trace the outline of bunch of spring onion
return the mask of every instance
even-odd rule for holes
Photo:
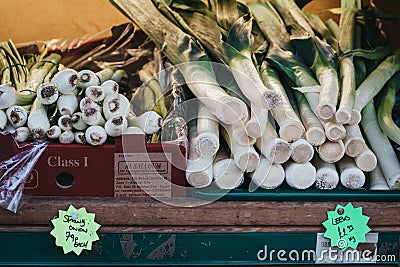
[[[380,133],[382,142],[389,145],[385,134],[394,142],[398,141],[398,129],[391,119],[394,95],[398,87],[390,83],[379,109],[377,118],[363,111],[400,68],[400,50],[391,51],[386,47],[373,47],[371,40],[364,37],[369,13],[364,14],[359,0],[342,0],[339,25],[332,20],[324,24],[318,16],[302,12],[293,0],[277,0],[243,3],[232,0],[203,2],[199,0],[190,2],[155,0],[110,0],[145,32],[179,70],[189,88],[202,104],[196,112],[197,122],[189,125],[190,140],[189,163],[187,174],[188,182],[195,187],[204,187],[213,184],[220,188],[234,188],[240,185],[243,176],[248,177],[256,187],[271,189],[278,187],[286,180],[286,184],[293,188],[304,189],[314,186],[320,189],[335,189],[340,182],[344,188],[357,189],[365,187],[366,173],[372,172],[376,184],[386,183],[390,189],[397,189],[399,181],[397,168],[390,172],[383,160],[382,150],[368,136],[366,128],[373,129]],[[197,141],[210,146],[213,158],[203,156]],[[208,138],[204,140],[203,118],[205,108],[208,113],[207,117],[220,124],[206,122]],[[391,146],[384,146],[394,153],[389,153],[393,163],[399,164]],[[219,150],[213,151],[219,135]],[[373,126],[367,126],[366,119]],[[211,172],[211,166],[217,170]]]
[[[0,85],[0,125],[1,131],[12,134],[17,142],[24,142],[30,140],[57,140],[63,144],[77,143],[95,145],[100,145],[106,142],[107,138],[120,136],[123,132],[142,133],[152,134],[160,130],[162,118],[158,113],[151,111],[137,116],[132,112],[130,101],[124,95],[119,93],[119,82],[126,77],[126,73],[121,70],[104,69],[96,73],[90,70],[84,70],[78,71],[59,65],[61,58],[57,53],[46,56],[46,50],[40,55],[32,58],[33,63],[28,62],[21,57],[12,42],[2,43],[1,57],[2,69],[2,85]]]

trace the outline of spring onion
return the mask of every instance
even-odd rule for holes
[[[7,122],[7,116],[5,112],[4,111],[0,109],[0,132],[1,132],[6,128]]]
[[[103,105],[103,110],[104,116],[107,120],[108,119],[113,116],[120,115],[124,116],[128,116],[130,109],[130,103],[129,101],[124,95],[120,94],[109,94],[104,98]]]
[[[251,178],[251,182],[258,188],[259,187],[265,189],[274,189],[280,186],[284,182],[285,178],[285,171],[282,165],[273,163],[261,155],[260,163],[254,172],[247,174]]]
[[[75,141],[75,136],[73,132],[69,130],[67,131],[65,131],[60,134],[59,138],[59,142],[62,144],[69,144],[73,143],[74,139]]]
[[[354,159],[347,156],[345,156],[337,163],[340,173],[340,181],[342,185],[346,188],[353,189],[359,189],[363,187],[365,183],[366,177],[365,179],[365,175],[362,170],[357,167],[354,162]]]
[[[18,142],[24,142],[28,140],[30,136],[30,131],[28,127],[22,126],[24,127],[19,127],[15,129],[14,133],[12,135],[14,140]]]
[[[285,173],[286,179],[287,184],[291,187],[297,189],[306,189],[310,187],[315,183],[316,179],[316,168],[309,162],[304,163],[300,164],[290,160],[284,164]]]
[[[74,129],[81,131],[86,130],[88,126],[84,121],[82,117],[82,112],[75,112],[71,117],[71,123]]]
[[[46,135],[47,131],[49,130],[50,126],[49,120],[47,116],[47,106],[43,105],[37,98],[33,103],[30,112],[27,122],[28,127],[32,133],[32,137],[36,140],[43,139]]]
[[[57,100],[59,96],[59,94],[57,88],[51,83],[43,83],[38,87],[37,92],[37,97],[40,102],[45,105],[49,105],[55,103]]]
[[[127,118],[121,115],[117,115],[108,119],[104,126],[105,130],[109,136],[114,137],[121,136],[128,126],[128,123]]]
[[[64,94],[60,96],[59,97],[57,101],[57,107],[61,115],[71,115],[75,113],[75,112],[78,108],[78,101],[77,96],[73,93],[69,94]]]
[[[11,86],[6,84],[2,84],[1,86],[0,84],[0,109],[6,109],[11,106],[14,105],[17,101],[17,96],[18,98],[17,91]]]
[[[55,74],[51,82],[54,84],[58,91],[62,94],[70,94],[74,91],[77,86],[78,82],[78,74],[75,70],[71,69],[64,69]]]
[[[112,94],[119,93],[119,85],[116,81],[112,80],[107,80],[101,84],[101,86],[106,96],[107,95]]]
[[[71,122],[71,116],[69,115],[63,115],[59,117],[58,121],[58,125],[62,131],[71,131],[73,128],[73,126]]]
[[[88,144],[95,146],[98,146],[104,144],[107,139],[107,134],[105,130],[102,126],[96,125],[95,125],[87,128],[85,132],[85,138]]]
[[[85,144],[87,143],[85,135],[85,133],[80,131],[76,131],[78,132],[74,132],[74,139],[75,143],[81,144]]]
[[[5,111],[8,120],[14,128],[16,128],[21,127],[25,125],[28,119],[28,113],[23,106],[11,106]]]
[[[133,114],[131,113],[127,116],[128,126],[135,126],[140,128],[147,134],[154,134],[160,131],[163,121],[161,116],[157,113],[153,111],[148,111],[137,117]]]
[[[46,134],[49,139],[58,139],[62,132],[61,128],[57,125],[54,125],[50,127]]]
[[[96,102],[98,102],[103,101],[106,95],[106,94],[102,86],[96,85],[92,85],[85,88],[85,96],[91,99]]]

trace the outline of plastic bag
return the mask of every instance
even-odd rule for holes
[[[0,163],[0,207],[1,207],[16,213],[20,207],[24,199],[23,194],[25,183],[28,179],[34,166],[47,146],[47,143],[37,143],[17,154],[16,154]]]

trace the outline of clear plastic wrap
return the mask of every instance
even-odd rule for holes
[[[14,155],[0,163],[0,207],[1,207],[16,213],[25,199],[23,192],[25,184],[29,177],[34,166],[47,146],[47,143],[36,143],[19,153]]]

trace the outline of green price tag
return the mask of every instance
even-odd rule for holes
[[[349,247],[356,249],[357,245],[361,242],[365,242],[365,237],[367,233],[371,230],[367,225],[369,217],[362,214],[362,207],[354,208],[352,204],[349,203],[345,206],[337,205],[335,211],[331,211],[327,212],[328,218],[329,219],[322,223],[326,230],[324,237],[329,238],[332,246],[336,246],[343,250],[347,249]]]
[[[58,217],[52,220],[52,224],[54,225],[54,229],[49,233],[56,238],[56,245],[62,247],[65,254],[66,254],[72,251],[79,255],[84,249],[88,250],[92,250],[92,242],[99,240],[96,232],[101,226],[94,221],[96,215],[92,213],[87,213],[86,209],[82,207],[78,210],[74,207],[71,204],[67,211],[60,210]]]

